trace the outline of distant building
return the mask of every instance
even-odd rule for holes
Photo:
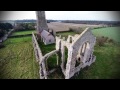
[[[41,35],[41,38],[45,45],[46,45],[50,44],[55,43],[55,39],[53,35],[47,31],[45,30],[43,30],[40,35]]]

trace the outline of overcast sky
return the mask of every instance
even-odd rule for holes
[[[97,20],[112,21],[120,21],[120,17],[118,13],[120,12],[114,11],[46,11],[46,19],[59,20]],[[29,19],[36,19],[35,11],[2,11],[4,12],[0,13],[0,20],[14,20]]]

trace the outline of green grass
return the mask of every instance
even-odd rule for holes
[[[120,46],[115,45],[111,44],[106,44],[106,45],[102,47],[96,46],[95,47],[94,55],[96,56],[96,61],[89,67],[85,68],[80,71],[79,76],[75,77],[78,79],[120,79],[120,53],[119,49],[120,51]]]
[[[87,67],[83,69],[80,70],[82,71],[80,71],[78,76],[72,77],[75,79],[113,79],[120,78],[120,58],[119,60],[120,56],[120,45],[110,44],[112,43],[106,43],[105,46],[100,47],[97,45],[96,44],[94,54],[96,57],[96,61],[89,67]],[[44,55],[45,54],[53,50],[55,50],[54,46],[55,46],[54,44],[46,46],[42,43],[40,43],[41,49],[43,53],[44,51]],[[55,72],[49,76],[49,77],[53,79],[60,78],[58,79],[63,79],[64,77],[61,71],[60,70],[59,68],[58,71]],[[53,55],[55,56],[50,56],[52,57],[48,59],[48,64],[49,66],[48,65],[49,69],[51,67],[55,67],[56,65],[56,59],[55,57],[57,56]],[[65,57],[67,61],[67,53],[65,53],[66,57]]]
[[[61,35],[63,37],[67,38],[68,35],[75,35],[77,33],[70,31],[66,32],[59,32],[56,34],[57,36]]]
[[[43,55],[46,55],[44,54],[51,52],[49,51],[55,50],[55,44],[46,45],[45,46],[43,42],[38,41],[39,44],[41,48]],[[56,34],[58,35],[56,36],[61,35],[63,37],[67,37],[69,35],[75,35],[75,33],[73,32],[61,32]]]
[[[38,64],[35,59],[35,54],[34,56],[33,48],[31,40],[32,40],[31,37],[24,37],[20,38],[11,38],[4,42],[5,48],[0,49],[0,78],[3,79],[38,79],[39,77],[39,73],[38,73],[39,71]]]
[[[96,57],[96,61],[89,67],[87,67],[83,69],[80,70],[82,71],[80,71],[78,76],[75,76],[72,78],[77,79],[113,79],[120,78],[120,69],[119,71],[120,65],[120,45],[110,43],[106,43],[105,46],[100,47],[97,45],[96,44],[94,54]],[[45,54],[53,50],[55,50],[55,46],[54,44],[46,46],[42,43],[40,43],[41,49],[44,54]],[[59,79],[63,79],[64,77],[61,71],[58,69],[59,70],[50,75],[50,78],[54,79],[59,78]],[[49,64],[49,62],[47,63],[51,66],[55,66],[56,62],[54,59],[55,59],[55,56],[51,56],[53,57],[47,60],[51,62]],[[70,33],[68,32],[66,33],[62,33],[62,37],[64,34],[64,36],[68,36],[70,34],[74,35],[74,33],[70,32]],[[67,57],[67,53],[66,52],[66,56],[65,58],[67,59],[66,57]],[[60,32],[59,34],[61,34]]]
[[[5,47],[1,49],[0,50],[0,78],[3,79],[39,79],[39,66],[37,62],[36,61],[33,49],[32,43],[31,36],[27,36],[29,37],[14,38],[10,38],[4,42]],[[75,76],[72,78],[77,79],[113,79],[120,78],[120,45],[118,45],[110,43],[106,43],[105,46],[100,47],[96,45],[95,48],[94,54],[96,57],[96,61],[89,67],[87,67],[83,69],[79,72],[79,75],[75,77]],[[50,51],[55,50],[55,44],[47,45],[45,46],[43,43],[39,42],[43,55],[50,52]],[[60,69],[59,69],[48,77],[51,79],[55,79],[57,78],[59,79],[63,79],[64,77]],[[48,59],[48,68],[51,69],[57,66],[56,63],[56,56],[54,55]],[[70,32],[67,32],[63,33],[56,33],[58,34],[56,35],[61,34],[66,37],[70,34],[73,35],[76,33]],[[66,51],[66,57],[65,57],[67,60],[67,53]]]
[[[38,41],[40,47],[43,55],[44,55],[54,50],[55,50],[55,44],[46,45],[45,46],[43,42]],[[50,59],[49,57],[47,61],[49,62],[47,62],[48,66],[48,70],[51,70],[57,67],[57,60],[56,55],[51,56]],[[48,78],[53,79],[63,79],[64,77],[59,67],[56,72],[52,73]],[[69,35],[75,35],[75,33],[73,32],[60,32],[62,33],[57,33],[57,35],[61,35],[63,37],[67,37]],[[67,49],[65,53],[66,57],[65,57],[67,60],[67,53],[68,55],[67,51]]]
[[[47,60],[47,63],[48,67],[47,65],[48,69],[46,70],[51,70],[58,67],[57,64],[57,60],[56,55],[54,55],[50,56]],[[55,44],[48,45],[44,45],[44,43],[39,41],[39,45],[43,54],[44,55],[54,50],[55,50]],[[49,76],[48,78],[53,79],[61,79],[62,78],[63,80],[64,77],[59,67],[57,70],[58,71],[56,71],[50,75]]]
[[[32,32],[37,32],[34,30],[29,30],[27,31],[21,31],[15,32],[11,35],[21,35],[32,34]]]
[[[46,45],[45,46],[43,42],[38,41],[40,47],[42,51],[43,56],[44,55],[48,53],[53,50],[55,50],[55,44]]]
[[[114,40],[114,41],[119,42],[120,42],[120,27],[108,27],[106,28],[95,29],[93,30],[92,31],[95,36],[104,36]]]

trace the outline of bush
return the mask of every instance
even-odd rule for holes
[[[0,43],[0,49],[4,47],[6,46]]]
[[[40,34],[36,33],[36,37],[38,41],[41,41],[41,37]]]
[[[0,37],[3,37],[5,33],[5,30],[1,30],[0,28]]]
[[[85,27],[81,27],[75,28],[77,27],[73,27],[69,28],[69,31],[72,31],[76,33],[77,34],[81,34],[85,29]]]
[[[106,43],[108,39],[108,37],[107,37],[101,36],[103,37],[97,37],[96,41],[99,46],[104,46],[105,42]]]
[[[74,29],[73,28],[69,28],[69,31],[74,31]]]
[[[103,28],[105,27],[95,27],[92,29],[98,29]]]
[[[2,37],[6,34],[5,33],[9,32],[10,29],[14,29],[13,28],[12,24],[8,23],[0,23],[0,37]]]
[[[113,39],[109,39],[108,42],[110,43],[114,43],[114,40]]]
[[[35,25],[37,24],[34,23],[20,23],[16,24],[15,28],[14,26],[15,31],[21,31],[30,30],[34,30],[35,29]]]

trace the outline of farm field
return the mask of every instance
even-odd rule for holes
[[[39,66],[35,59],[34,50],[33,51],[32,41],[32,37],[30,36],[26,37],[12,38],[7,39],[4,43],[5,47],[1,49],[0,50],[0,79],[39,79]],[[120,45],[118,45],[110,43],[106,43],[105,45],[100,47],[101,46],[96,45],[95,48],[94,55],[96,55],[96,61],[89,67],[82,69],[81,70],[78,76],[72,77],[75,79],[115,79],[120,78],[120,69],[119,71],[120,65],[120,59],[119,61],[120,55]],[[55,44],[53,44],[45,46],[43,43],[39,42],[43,55],[50,52],[50,51],[55,50]],[[58,68],[58,71],[51,74],[49,78],[52,79],[57,79],[55,78],[62,79],[64,78],[62,73]],[[47,67],[52,68],[56,66],[56,59],[55,55],[54,55],[50,57],[48,61],[49,65],[49,66]],[[65,32],[63,33],[57,33],[57,35],[61,35],[67,37],[68,35],[72,35],[76,34],[73,32]],[[31,33],[31,31],[29,32],[23,31],[25,32],[16,32],[12,34],[14,35],[21,35]],[[93,32],[97,37],[98,35],[97,33],[93,31]],[[114,35],[119,34],[114,32],[115,33]],[[104,30],[106,29],[108,28],[104,28]],[[115,29],[114,26],[113,28]],[[103,29],[102,27],[101,30]],[[95,30],[97,30],[96,28]],[[110,30],[109,28],[108,30]],[[112,28],[111,30],[113,30]],[[102,33],[102,31],[100,32]],[[102,35],[104,34],[100,34]],[[113,35],[113,32],[112,33]],[[67,56],[67,53],[66,54]]]
[[[55,30],[56,32],[65,31],[69,31],[69,28],[72,28],[70,27],[74,28],[85,27],[89,27],[93,28],[98,27],[102,27],[102,25],[93,25],[81,24],[67,23],[53,22],[49,23],[48,22],[48,27],[51,29]]]
[[[114,40],[114,41],[119,42],[120,42],[120,27],[107,27],[109,28],[104,28],[96,29],[92,30],[93,34],[96,36],[104,36]]]
[[[95,36],[104,36],[114,40],[118,42],[120,42],[120,35],[119,37],[120,31],[120,27],[109,27],[105,28],[93,29],[92,31]],[[56,31],[57,32],[64,31],[68,31],[69,33],[69,30],[72,26],[72,28],[87,27],[95,28],[98,27],[102,27],[102,25],[92,25],[80,24],[66,23],[52,22],[53,23],[48,23],[49,28],[50,28]]]

